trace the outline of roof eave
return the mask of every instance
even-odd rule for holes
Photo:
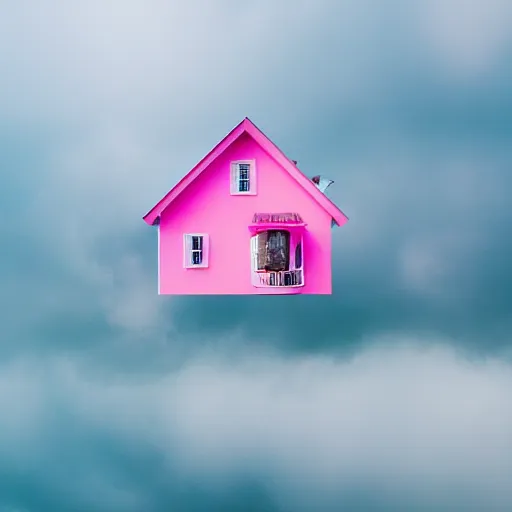
[[[202,171],[206,167],[221,154],[236,140],[245,132],[253,137],[278,163],[288,169],[289,173],[296,176],[297,182],[306,189],[322,208],[330,214],[337,225],[341,226],[349,220],[330,199],[316,187],[304,173],[285,155],[283,151],[262,132],[247,116],[236,126],[199,162],[142,218],[150,227],[159,224],[161,214],[178,194],[192,182]],[[268,144],[262,143],[261,137]]]
[[[339,212],[340,213],[335,216],[333,214],[332,218],[336,225],[340,227],[344,225],[347,221],[348,223],[349,218],[340,210]]]
[[[156,215],[157,216],[151,215],[150,217],[149,213],[145,215],[143,218],[144,222],[150,226],[156,226],[160,224],[160,214]]]
[[[202,172],[202,169],[210,164],[209,160],[213,156],[212,160],[214,160],[221,154],[236,140],[247,131],[247,125],[252,123],[247,117],[237,125],[220,141],[164,196],[142,219],[149,225],[154,226],[163,211],[173,199],[173,195],[177,190],[185,188],[190,184],[186,182],[192,182],[197,177],[195,174]]]
[[[295,162],[286,156],[284,152],[261,130],[251,121],[246,117],[243,122],[247,132],[258,142],[268,154],[276,160],[276,162],[286,169],[296,180],[312,197],[334,220],[339,227],[348,222],[348,217],[322,192],[318,188],[299,168]]]

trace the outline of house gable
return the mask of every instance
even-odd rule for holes
[[[289,227],[292,263],[295,257],[294,250],[298,237],[303,236],[304,284],[300,289],[273,288],[271,293],[331,293],[331,217],[252,137],[246,133],[241,136],[194,181],[161,213],[159,229],[161,233],[160,272],[162,284],[161,289],[163,294],[246,294],[263,293],[269,288],[255,286],[253,279],[259,278],[253,273],[253,236],[263,228],[275,226],[275,219],[265,225],[259,217],[268,214],[295,212],[303,221]],[[247,156],[251,156],[257,162],[258,196],[230,196],[230,164]],[[209,238],[208,270],[197,268],[183,268],[183,235],[193,233],[207,234]]]
[[[170,192],[149,211],[144,217],[144,221],[150,225],[158,224],[160,216],[167,207],[216,160],[243,135],[247,134],[270,156],[277,162],[279,167],[288,173],[331,217],[336,225],[342,226],[348,219],[339,208],[322,193],[313,182],[300,171],[294,162],[286,157],[282,151],[247,118],[246,118],[238,125],[203,158],[197,165],[172,188]]]

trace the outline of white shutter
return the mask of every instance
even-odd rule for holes
[[[257,268],[260,270],[264,269],[267,262],[267,250],[268,232],[260,232],[257,237],[257,246],[256,250],[257,256]]]
[[[239,180],[239,168],[238,164],[233,163],[232,165],[231,163],[231,182],[230,186],[231,194],[236,194],[240,191],[238,190]]]
[[[209,265],[209,251],[210,247],[209,240],[209,235],[207,234],[202,234],[202,262],[201,266],[204,267],[208,267]]]
[[[254,160],[250,162],[250,186],[251,194],[256,195],[257,193],[257,188],[256,167],[255,162]]]
[[[183,259],[183,267],[187,267],[191,266],[192,262],[191,256],[192,240],[191,235],[185,234],[184,237],[184,243],[183,252],[184,250]]]
[[[251,237],[251,254],[252,270],[254,271],[258,269],[257,250],[257,239],[258,241],[257,235]]]

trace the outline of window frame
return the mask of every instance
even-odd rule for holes
[[[205,233],[183,233],[183,264],[184,268],[188,269],[209,268],[209,235]],[[193,264],[192,254],[195,252],[201,252],[201,263],[197,264]],[[192,248],[194,237],[199,237],[201,240],[201,249],[195,249]]]
[[[255,159],[251,160],[237,160],[231,162],[230,179],[230,195],[257,195],[257,176]],[[240,174],[240,165],[248,165],[249,167],[247,179],[243,179],[243,181],[248,183],[249,189],[248,191],[240,190],[240,185],[241,181]]]
[[[282,273],[283,275],[293,273],[297,271],[301,271],[301,284],[285,285],[281,285],[278,287],[284,287],[299,288],[305,286],[304,259],[304,238],[301,234],[295,243],[292,241],[296,238],[286,229],[273,227],[261,232],[253,234],[250,239],[251,263],[251,282],[254,287],[259,288],[274,288],[276,285],[261,284],[260,280],[260,276],[272,274],[276,275]],[[270,231],[288,231],[289,235],[288,244],[289,244],[288,265],[288,270],[279,271],[265,270],[259,267],[258,246],[258,237],[264,232],[268,233]],[[295,259],[296,251],[298,245],[300,245],[301,260],[301,266],[297,268]],[[292,244],[295,246],[292,254]]]
[[[293,260],[293,266],[295,270],[303,270],[304,257],[303,248],[303,237],[301,237],[297,243],[296,241]],[[297,265],[297,254],[299,251],[300,257],[300,265]],[[298,252],[299,247],[300,249]]]

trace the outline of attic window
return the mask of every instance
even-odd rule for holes
[[[238,164],[238,192],[249,192],[250,188],[250,164]]]
[[[256,195],[256,184],[255,165],[254,161],[238,161],[236,162],[232,162],[231,167],[231,178],[230,189],[232,195]]]
[[[205,234],[184,234],[184,268],[204,268],[208,267],[209,237]]]

